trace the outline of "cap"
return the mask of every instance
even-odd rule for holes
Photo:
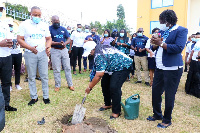
[[[113,32],[117,32],[117,29],[113,29]]]
[[[92,49],[93,50],[96,46],[96,43],[93,41],[90,41],[86,42],[83,46],[84,50],[83,57],[87,57],[90,53]]]
[[[4,7],[3,8],[5,11],[5,7],[3,3],[0,3],[0,7]]]

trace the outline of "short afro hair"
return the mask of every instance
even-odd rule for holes
[[[160,20],[166,23],[167,22],[170,24],[175,25],[176,25],[176,24],[178,20],[178,19],[175,12],[172,10],[166,9],[168,10],[165,10],[160,14],[159,19]]]

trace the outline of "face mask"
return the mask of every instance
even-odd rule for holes
[[[200,38],[196,38],[196,42],[200,41]]]
[[[67,30],[69,34],[71,34],[71,30]]]
[[[81,28],[77,28],[77,31],[80,32],[83,30]]]
[[[60,23],[53,23],[53,27],[57,29],[60,28]]]
[[[167,24],[160,24],[160,30],[165,31],[169,29],[170,28],[165,25]]]
[[[95,32],[91,32],[93,36],[94,34],[95,36]]]
[[[120,33],[120,37],[124,37],[124,33]]]
[[[0,18],[1,18],[3,13],[1,11],[0,14]]]
[[[32,21],[37,24],[41,21],[41,18],[36,17],[32,17]]]
[[[8,27],[10,28],[10,32],[13,31],[13,27]]]
[[[196,42],[196,38],[191,38],[192,41]]]
[[[88,33],[89,33],[89,29],[85,29],[85,32]]]
[[[108,34],[104,34],[104,37],[108,37]]]
[[[144,34],[140,33],[137,33],[137,36],[142,36]]]

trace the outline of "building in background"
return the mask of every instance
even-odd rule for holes
[[[144,28],[144,34],[149,37],[152,35],[150,35],[153,28],[158,27],[159,29],[159,16],[161,12],[167,9],[170,9],[175,11],[177,15],[178,19],[178,21],[177,23],[181,26],[188,28],[189,34],[190,35],[199,31],[200,31],[200,14],[199,16],[200,10],[200,0],[138,0],[137,13],[137,28],[142,27]]]
[[[200,10],[200,0],[138,0],[137,13],[137,29],[141,27],[145,28],[144,29],[144,34],[149,37],[151,37],[151,32],[153,28],[160,27],[159,20],[159,16],[161,12],[167,9],[170,9],[175,11],[177,15],[178,19],[178,20],[177,24],[184,27],[188,28],[188,35],[190,35],[199,31],[200,31],[200,14],[199,16]],[[185,50],[184,50],[182,56],[183,54],[183,59],[185,55]]]

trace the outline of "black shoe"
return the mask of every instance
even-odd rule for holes
[[[37,102],[38,101],[38,97],[37,99],[33,99],[27,104],[30,106],[31,106]]]
[[[46,104],[50,104],[50,99],[49,98],[45,99],[43,98],[44,103]]]
[[[135,84],[140,83],[142,83],[142,81],[136,81]]]
[[[38,80],[41,81],[41,78],[39,77],[34,78]]]
[[[17,111],[17,108],[16,108],[9,106],[5,106],[5,110],[8,111]]]
[[[163,120],[162,119],[162,118],[157,119],[152,116],[150,116],[146,119],[149,121]]]
[[[28,82],[28,78],[27,77],[24,81],[24,82]]]
[[[98,110],[100,111],[104,111],[108,109],[111,109],[113,107],[105,108],[102,107]]]
[[[145,85],[150,86],[149,82],[145,82]]]

